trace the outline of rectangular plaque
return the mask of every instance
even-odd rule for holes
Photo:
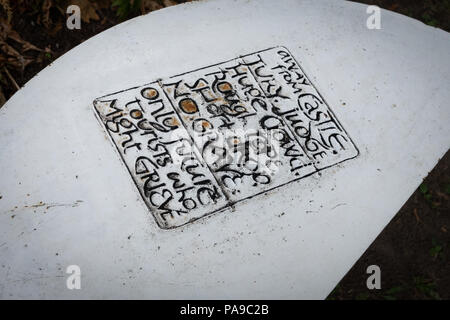
[[[357,156],[358,150],[329,107],[287,49],[282,46],[239,57],[232,60],[150,83],[96,99],[94,103],[95,110],[121,156],[146,204],[161,228],[173,228],[234,205],[239,202],[302,178],[320,170]]]

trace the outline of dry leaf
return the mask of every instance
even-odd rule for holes
[[[141,5],[141,13],[143,14],[151,12],[163,8],[157,1],[153,0],[142,0]]]
[[[50,18],[50,9],[52,6],[53,5],[52,0],[44,0],[42,4],[42,22],[44,26],[48,29],[51,23]]]
[[[9,23],[3,19],[0,19],[0,47],[2,55],[1,56],[0,65],[7,65],[12,67],[17,70],[23,72],[26,66],[33,62],[35,60],[32,58],[23,56],[23,53],[30,50],[34,50],[42,52],[43,50],[24,40],[20,36],[16,31],[14,31]],[[8,43],[7,44],[7,39],[11,39],[22,45],[21,52],[17,50]]]
[[[97,0],[96,2],[95,0],[96,8],[97,9],[109,9],[111,4],[111,0]]]
[[[0,27],[1,41],[5,42],[8,38],[13,40],[22,45],[22,51],[24,52],[30,50],[42,51],[43,50],[35,46],[27,41],[23,40],[19,34],[14,30],[12,29],[11,25],[4,20],[0,18]]]
[[[179,4],[178,3],[172,0],[163,0],[163,3],[165,7],[169,7],[175,5]]]

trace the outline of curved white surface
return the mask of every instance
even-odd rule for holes
[[[0,298],[325,298],[333,288],[396,213],[450,145],[450,89],[450,37],[448,33],[394,13],[382,10],[382,30],[368,30],[366,6],[342,1],[240,1],[219,0],[185,4],[168,8],[123,23],[90,39],[61,57],[29,82],[0,109]],[[160,229],[146,207],[120,159],[94,115],[91,101],[100,96],[275,46],[288,47],[351,136],[360,152],[359,157],[298,181],[242,204],[234,211],[218,213],[173,230]],[[67,290],[65,269],[70,265],[80,265],[82,290]]]

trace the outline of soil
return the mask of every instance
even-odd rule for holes
[[[450,299],[450,265],[449,261],[450,227],[450,152],[447,152],[420,187],[410,198],[389,224],[347,274],[327,299]],[[98,11],[101,20],[82,24],[81,30],[69,30],[64,27],[52,31],[39,24],[39,14],[34,13],[14,15],[11,24],[23,39],[40,48],[50,48],[51,52],[41,63],[33,63],[27,66],[24,71],[10,69],[10,73],[19,86],[22,86],[42,69],[67,51],[91,37],[121,22],[114,11],[109,8],[104,8]],[[403,0],[384,0],[372,1],[360,0],[359,2],[372,4],[410,16],[448,31],[450,30],[450,0],[425,0],[421,1]],[[369,290],[366,285],[367,276],[366,270],[369,265],[378,265],[381,270],[381,290]],[[7,100],[17,90],[3,73],[0,82],[4,96]],[[66,23],[62,19],[60,23]]]

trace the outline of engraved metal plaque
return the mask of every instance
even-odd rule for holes
[[[289,51],[283,47],[276,47],[240,57],[232,60],[153,82],[96,99],[94,105],[97,114],[111,138],[145,202],[161,229],[177,227],[209,214],[228,208],[242,201],[302,178],[323,169],[357,156],[358,150],[325,101],[315,88]]]

